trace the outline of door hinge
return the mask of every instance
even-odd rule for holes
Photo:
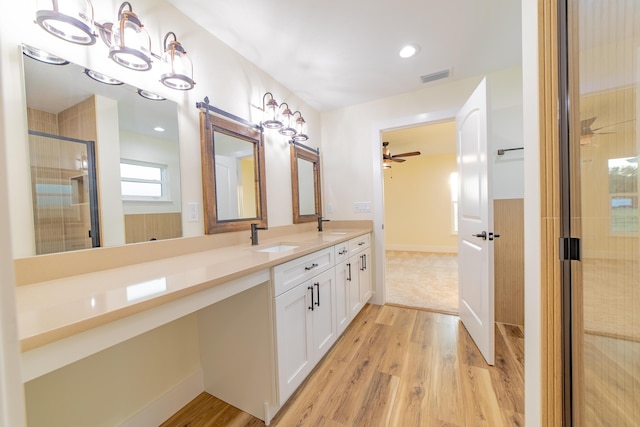
[[[580,247],[580,238],[575,238],[566,237],[564,238],[560,238],[560,261],[569,261],[574,260],[579,261],[581,260]]]

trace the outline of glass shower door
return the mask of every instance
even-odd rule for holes
[[[640,426],[640,222],[638,212],[638,159],[640,136],[640,1],[616,0],[570,0],[568,12],[569,60],[569,97],[574,103],[570,110],[569,127],[573,126],[571,179],[574,184],[570,196],[580,215],[571,222],[581,240],[581,263],[574,265],[571,289],[572,406],[573,426]]]

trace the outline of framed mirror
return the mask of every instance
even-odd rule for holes
[[[321,212],[321,205],[320,165],[319,152],[302,148],[293,143],[290,146],[292,182],[293,222],[295,224],[316,221]]]
[[[219,117],[204,111],[200,115],[203,185],[203,202],[206,234],[212,234],[250,229],[250,224],[257,223],[259,227],[266,228],[268,224],[267,218],[264,150],[261,128]]]
[[[23,63],[28,122],[31,183],[15,183],[32,195],[34,215],[35,255],[147,241],[182,237],[181,194],[177,104],[122,82],[117,81],[68,61],[55,65],[29,56],[33,48],[23,45]]]

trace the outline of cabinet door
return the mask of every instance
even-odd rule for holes
[[[311,292],[315,292],[309,281],[304,283],[282,294],[275,299],[278,365],[279,401],[282,405],[307,376],[311,371],[314,365],[312,318]]]
[[[348,275],[348,267],[347,269],[348,260],[337,265],[335,269],[335,274],[336,280],[335,284],[336,290],[336,305],[335,312],[336,310],[337,332],[338,336],[342,334],[350,322],[351,318],[349,301],[350,283],[347,279]]]
[[[316,363],[321,359],[337,339],[336,314],[336,301],[335,270],[332,269],[320,275],[315,277],[311,280],[314,294],[313,300],[314,306],[313,315],[313,338],[315,358]]]
[[[359,261],[360,259],[359,254],[351,257],[346,265],[347,269],[346,276],[347,274],[348,292],[348,300],[350,316],[350,321],[354,318],[363,306],[361,296],[359,281],[359,271],[360,265]]]
[[[358,271],[360,291],[360,300],[362,305],[366,304],[371,297],[372,293],[371,273],[372,267],[370,264],[372,260],[371,253],[371,249],[367,247],[358,257]]]

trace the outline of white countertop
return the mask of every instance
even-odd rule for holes
[[[321,232],[303,232],[265,240],[259,245],[241,244],[117,268],[16,287],[19,337],[23,352],[45,345],[207,289],[254,272],[262,270],[370,232],[371,228],[355,229],[334,229]],[[298,247],[277,253],[259,252],[259,249],[285,243]]]

